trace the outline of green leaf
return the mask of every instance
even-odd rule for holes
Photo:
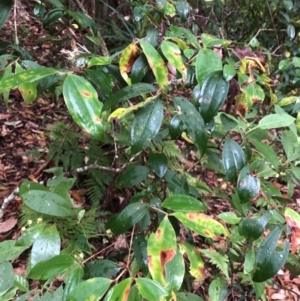
[[[199,150],[201,156],[204,154],[207,146],[207,136],[203,119],[198,111],[194,105],[184,98],[180,97],[174,97],[173,100],[175,108],[178,113],[181,119],[184,123],[188,133]]]
[[[137,285],[133,285],[130,289],[129,295],[127,301],[143,301],[143,298],[141,294],[139,293]]]
[[[294,118],[288,114],[271,114],[262,118],[259,122],[258,127],[260,127],[262,129],[272,129],[290,126],[295,120],[295,118]]]
[[[272,230],[261,244],[258,249],[256,256],[254,265],[256,270],[252,277],[253,281],[258,282],[262,282],[267,280],[275,275],[284,264],[288,256],[290,246],[288,242],[285,242],[284,250],[280,252],[275,251],[276,244],[281,234],[282,230],[284,226],[278,226]]]
[[[158,281],[169,292],[174,291],[172,290],[178,291],[180,288],[183,280],[184,274],[184,264],[182,254],[178,250],[176,240],[176,235],[174,230],[167,216],[165,216],[159,227],[156,232],[151,234],[148,240],[148,245],[147,249],[148,257],[148,268],[153,280]],[[144,296],[143,294],[140,289],[141,294]]]
[[[146,57],[144,54],[142,54],[136,59],[132,67],[131,74],[131,78],[132,84],[140,83],[150,68]]]
[[[144,148],[148,146],[153,138],[157,135],[161,126],[163,118],[163,108],[162,104],[160,100],[156,100],[139,109],[133,121],[131,131],[131,147],[132,153],[136,153],[140,151]]]
[[[14,271],[12,266],[10,262],[5,261],[0,263],[0,295],[5,292],[13,286],[14,282]],[[2,301],[2,298],[1,299]]]
[[[18,288],[17,289],[23,292],[28,292],[29,290],[29,284],[26,278],[23,277],[15,274],[14,277],[14,286]]]
[[[0,3],[0,29],[2,28],[9,16],[10,12],[12,8],[13,2],[12,0],[1,0]]]
[[[39,69],[30,70],[19,73],[16,74],[10,77],[6,78],[0,80],[0,93],[11,90],[12,89],[17,87],[21,84],[27,82],[34,82],[47,76],[57,73],[58,71],[54,69],[50,68],[37,68]]]
[[[187,195],[177,194],[169,197],[165,199],[161,206],[168,209],[175,211],[188,212],[207,211],[207,208],[198,200],[193,197]]]
[[[163,60],[160,55],[154,47],[149,43],[145,41],[141,40],[139,42],[141,46],[148,61],[149,65],[152,70],[155,77],[157,81],[157,83],[160,89],[163,89],[168,86],[169,82],[168,81],[168,71],[164,61]]]
[[[178,219],[188,228],[202,236],[214,239],[218,239],[219,237],[228,236],[228,232],[221,223],[213,219],[213,217],[207,215],[202,213],[196,213],[190,212],[186,213],[180,212],[175,212],[173,215]]]
[[[224,212],[220,214],[217,216],[220,220],[221,219],[227,223],[232,224],[238,224],[240,222],[241,218],[237,217],[235,213],[233,212]]]
[[[149,301],[153,301],[164,300],[163,296],[164,297],[168,295],[168,292],[157,282],[148,278],[137,278],[135,280],[139,291],[144,298]]]
[[[147,262],[148,258],[147,249],[147,242],[144,235],[140,234],[138,234],[134,237],[133,242],[133,248],[134,254],[138,264],[145,274],[147,274],[148,268]]]
[[[222,154],[223,165],[225,172],[226,175],[229,181],[233,182],[237,180],[237,173],[243,168],[246,163],[246,158],[244,152],[237,142],[233,140],[229,139],[227,139],[224,144]]]
[[[109,57],[102,57],[104,56],[100,57],[94,56],[89,60],[87,67],[89,68],[93,66],[98,65],[102,66],[103,65],[107,65],[111,64],[112,59]]]
[[[146,179],[148,174],[149,174],[149,170],[146,166],[134,165],[129,165],[121,174],[118,178],[116,185],[117,186],[123,188],[123,187],[127,187],[134,186],[139,184]]]
[[[245,166],[241,171],[237,182],[237,192],[241,201],[241,203],[245,203],[249,202],[259,193],[260,187],[260,182],[259,178],[254,177],[250,175],[249,167]]]
[[[168,159],[165,153],[154,152],[150,152],[148,156],[148,160],[150,167],[155,173],[159,178],[163,178],[167,170],[168,166]]]
[[[203,301],[205,300],[198,296],[198,295],[186,292],[181,292],[177,294],[176,295],[177,299],[175,300],[180,301]]]
[[[285,268],[289,270],[292,274],[300,276],[300,262],[298,257],[292,254],[289,254],[287,260],[287,262],[285,264]]]
[[[21,236],[20,236],[16,242],[16,246],[27,246],[27,247],[31,246],[31,245],[42,232],[45,226],[45,224],[44,223],[41,223],[31,226],[24,231],[23,231]]]
[[[82,281],[84,272],[83,271],[83,267],[79,266],[76,266],[73,270],[72,268],[70,275],[69,273],[69,277],[66,277],[65,282],[64,280],[65,283],[63,295],[63,300],[66,300],[66,298],[70,292],[71,293]]]
[[[251,142],[254,146],[258,152],[262,154],[268,162],[269,162],[274,166],[277,171],[280,163],[277,155],[273,148],[267,144],[256,140],[251,140]]]
[[[248,110],[252,108],[253,104],[257,102],[258,101],[262,101],[265,99],[265,95],[264,91],[260,85],[258,85],[254,82],[252,82],[244,88],[242,90],[245,95],[246,99],[247,107]]]
[[[187,69],[183,62],[180,48],[174,43],[167,41],[164,40],[161,44],[161,49],[165,57],[167,58],[168,62],[178,70],[182,76],[182,80],[185,82],[187,79]]]
[[[230,40],[226,40],[217,38],[216,37],[206,33],[202,33],[204,34],[201,34],[201,40],[203,44],[204,47],[208,47],[219,46],[225,46],[225,48],[229,46],[231,43],[231,41]]]
[[[129,294],[130,286],[131,282],[131,278],[127,278],[115,285],[110,289],[105,298],[104,301],[119,301],[123,300],[126,301]]]
[[[171,36],[172,36],[175,34],[176,37],[181,38],[183,35],[186,39],[187,43],[191,45],[197,49],[201,49],[201,46],[200,46],[196,37],[191,31],[184,27],[182,27],[172,26],[174,25],[170,26]]]
[[[111,280],[104,278],[99,277],[97,278],[92,278],[80,283],[78,286],[76,286],[74,290],[70,292],[67,296],[66,301],[83,301],[98,300],[103,297],[106,292],[111,284]]]
[[[234,67],[231,65],[226,64],[224,67],[223,71],[223,75],[224,79],[228,82],[236,75],[236,71]]]
[[[57,255],[59,255],[60,251],[61,244],[60,237],[55,225],[53,225],[46,228],[44,229],[37,238],[34,242],[32,248],[30,260],[31,267],[33,267],[38,263],[42,261],[48,260]]]
[[[180,115],[176,114],[171,120],[169,126],[169,133],[172,139],[176,139],[186,130],[186,126],[182,119],[181,119]]]
[[[223,278],[218,277],[212,281],[210,285],[208,290],[208,294],[210,299],[210,301],[225,301],[228,293],[228,288],[226,282]]]
[[[100,259],[102,260],[95,260],[91,262],[88,263],[85,267],[85,271],[84,278],[87,279],[98,277],[102,277],[109,278],[109,279],[116,276],[116,274],[120,271],[121,267],[113,261],[105,259]]]
[[[186,253],[190,262],[189,271],[190,274],[198,280],[200,281],[204,281],[206,277],[205,266],[204,268],[204,263],[198,251],[190,245],[187,243],[178,244],[180,249],[183,254]]]
[[[291,40],[295,38],[295,33],[296,33],[294,25],[290,24],[289,24],[287,28],[287,32],[288,36]]]
[[[144,215],[148,212],[148,207],[147,205],[143,203],[138,202],[136,203],[130,204],[120,213],[116,215],[115,215],[108,220],[106,224],[106,229],[110,229],[114,234],[119,234],[123,233],[142,219]]]
[[[229,83],[224,80],[223,76],[221,71],[217,71],[209,74],[205,79],[201,87],[200,95],[199,99],[200,109],[201,116],[202,116],[205,123],[209,123],[214,117],[218,111],[222,106],[224,102],[227,97],[229,87]]]
[[[218,252],[214,249],[201,249],[201,253],[203,253],[208,259],[209,257],[209,262],[217,266],[219,270],[225,274],[228,279],[229,279],[229,272],[228,274],[229,266],[229,261],[227,255],[223,253],[222,254]]]
[[[100,113],[103,106],[102,102],[99,101],[97,92],[93,86],[88,81],[81,77],[76,75],[71,74],[67,76],[63,84],[63,93],[65,102],[68,108],[68,110],[74,121],[82,128],[89,133],[92,137],[101,141],[104,139],[104,132],[105,128],[100,118]]]
[[[240,222],[238,230],[239,230],[239,234],[245,237],[249,240],[252,241],[258,239],[263,233],[268,222],[270,218],[270,214],[271,213],[267,212],[266,213],[262,215],[262,217],[258,219],[256,218],[250,218],[244,219]]]
[[[29,246],[16,246],[16,241],[14,240],[6,240],[0,243],[0,263],[10,260],[16,259],[19,255],[25,251]]]
[[[247,252],[245,257],[244,266],[244,273],[246,274],[251,273],[254,267],[255,256],[255,252],[253,247],[250,247]]]
[[[201,86],[208,75],[215,71],[221,71],[222,69],[222,62],[220,58],[217,53],[212,50],[208,49],[200,49],[196,59],[196,75],[197,81],[199,84]]]
[[[69,255],[63,254],[65,255],[59,255],[55,256],[48,260],[43,261],[36,264],[30,271],[28,277],[32,279],[39,280],[48,280],[63,273],[66,270],[76,263],[75,259]]]

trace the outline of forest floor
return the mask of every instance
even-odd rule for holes
[[[72,122],[62,99],[56,100],[44,93],[34,102],[28,105],[24,103],[21,96],[17,91],[13,91],[10,95],[8,108],[0,101],[0,205],[2,200],[9,196],[14,189],[20,186],[22,180],[27,179],[39,182],[45,178],[44,170],[51,167],[51,161],[47,160],[48,147],[50,139],[48,134],[52,125],[60,121]],[[62,66],[69,64],[63,54],[64,47],[68,48],[68,45],[55,44],[49,41],[35,43],[41,38],[50,35],[32,14],[34,3],[19,7],[18,13],[23,17],[17,21],[20,46],[34,56],[33,60],[44,66],[55,66],[59,61]],[[268,300],[300,300],[300,278],[283,269],[276,275],[274,286],[267,286],[266,293]],[[6,210],[3,218],[0,222],[0,242],[9,239],[14,239],[20,235],[20,228],[18,224],[18,218],[22,201],[17,195]],[[13,41],[15,35],[13,14],[1,31],[1,40],[7,42]],[[215,173],[209,171],[199,175],[210,188],[222,184]],[[210,213],[217,214],[229,209],[228,203],[222,200],[209,202]],[[188,158],[182,158],[181,162],[187,170],[197,163],[193,160],[193,155],[189,154]],[[296,190],[293,199],[296,207],[300,208],[300,191]],[[20,260],[17,270],[21,275],[25,273],[25,260]],[[278,182],[272,183],[286,195],[287,190],[286,185]],[[74,33],[71,28],[68,33],[63,33],[72,39]],[[80,41],[80,33],[75,38]],[[207,289],[207,284],[203,284],[203,289]]]

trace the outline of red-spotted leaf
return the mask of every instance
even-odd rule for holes
[[[136,284],[140,293],[145,299],[145,300],[152,301],[165,300],[165,298],[164,297],[168,295],[168,292],[156,281],[152,280],[148,278],[137,278],[136,280],[135,278]]]
[[[224,144],[222,154],[223,166],[228,180],[232,182],[237,180],[237,173],[244,167],[246,163],[246,159],[245,154],[243,150],[239,145],[238,143],[233,140],[229,139],[227,139]]]
[[[163,118],[163,107],[161,101],[158,99],[139,109],[133,121],[131,131],[131,147],[132,153],[136,153],[140,151],[144,148],[148,146],[153,138],[157,135],[161,126]]]
[[[163,207],[174,211],[189,212],[206,211],[207,209],[206,208],[201,201],[198,200],[193,197],[186,195],[185,195],[178,194],[167,197],[161,205]]]
[[[174,43],[167,41],[163,41],[161,45],[161,48],[164,55],[167,58],[168,62],[178,70],[182,76],[182,80],[186,82],[187,76],[187,69],[183,62],[180,48]]]
[[[261,282],[265,281],[274,276],[285,263],[289,253],[290,244],[287,242],[285,242],[284,250],[280,252],[275,251],[276,245],[281,233],[284,226],[278,226],[272,230],[261,244],[258,249],[255,259],[254,266],[255,272],[252,277],[253,281],[257,282]]]
[[[153,279],[161,284],[165,288],[170,292],[174,290],[178,291],[182,283],[184,274],[184,265],[183,258],[181,254],[178,250],[176,240],[176,235],[174,230],[167,216],[166,216],[161,223],[159,227],[156,232],[151,234],[148,240],[148,245],[147,249],[148,255],[148,265],[149,271]]]
[[[202,85],[206,77],[211,73],[215,71],[221,71],[222,69],[222,62],[220,58],[217,53],[212,50],[208,49],[200,49],[196,59],[196,78],[200,86]]]
[[[109,290],[104,300],[105,301],[127,301],[128,295],[129,295],[131,280],[131,278],[127,278],[115,285]]]
[[[197,250],[187,243],[178,244],[180,249],[183,254],[186,253],[190,262],[189,270],[190,274],[198,280],[200,281],[204,281],[206,277],[206,274],[203,260],[202,259],[199,252]]]
[[[131,84],[131,80],[129,79],[128,74],[131,70],[134,63],[139,54],[139,49],[135,43],[132,43],[126,47],[123,51],[120,58],[119,62],[119,66],[120,72],[125,81],[129,84]]]
[[[168,166],[168,159],[165,153],[154,152],[150,152],[148,158],[149,164],[150,166],[158,177],[161,178],[164,176],[167,170]]]
[[[67,76],[64,82],[63,87],[63,93],[65,102],[68,108],[70,114],[75,122],[86,131],[94,138],[100,140],[104,140],[104,126],[100,118],[100,115],[103,104],[99,101],[97,93],[93,86],[86,80],[82,77],[72,74]]]
[[[245,166],[241,171],[237,182],[237,192],[241,201],[242,205],[244,203],[250,202],[259,192],[260,188],[260,182],[259,178],[254,177],[250,175],[249,167]]]
[[[285,219],[287,224],[290,228],[292,232],[291,239],[291,252],[294,253],[296,252],[297,248],[300,244],[300,216],[297,212],[290,208],[286,208],[285,213]]]
[[[168,71],[166,66],[165,63],[160,55],[154,47],[149,43],[145,41],[141,40],[140,39],[140,44],[147,59],[150,67],[157,81],[158,86],[162,89],[168,86]]]
[[[224,103],[224,102],[227,97],[229,87],[229,83],[224,80],[223,76],[222,71],[217,71],[209,74],[205,79],[201,87],[200,98],[199,96],[200,111],[201,115],[206,123],[208,123],[212,120]]]
[[[227,230],[222,224],[215,220],[212,217],[202,213],[196,213],[190,212],[186,213],[182,212],[175,212],[173,215],[178,219],[188,228],[202,236],[214,239],[216,240],[217,239],[221,236],[228,236],[228,232]]]
[[[131,227],[141,220],[148,211],[148,207],[146,204],[138,202],[139,203],[134,203],[129,205],[120,213],[111,217],[107,222],[106,225],[106,229],[110,229],[114,234],[119,234],[123,233]]]
[[[67,296],[66,301],[83,301],[98,300],[103,297],[106,292],[108,289],[112,281],[110,279],[98,277],[96,278],[92,278],[80,283],[78,286],[76,286],[74,290],[70,292]]]

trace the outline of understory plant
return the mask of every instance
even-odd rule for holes
[[[32,294],[35,300],[107,300],[196,300],[229,300],[237,295],[242,299],[250,295],[266,301],[265,284],[271,284],[280,269],[287,269],[293,274],[300,275],[299,249],[300,215],[292,199],[300,180],[300,116],[298,95],[283,93],[287,87],[276,83],[273,73],[288,74],[297,79],[298,60],[291,58],[286,68],[273,67],[264,53],[237,46],[235,42],[206,33],[199,35],[177,23],[167,27],[162,37],[145,33],[146,37],[135,39],[119,52],[106,56],[89,54],[87,64],[78,72],[72,70],[49,68],[3,55],[0,59],[4,66],[0,83],[0,91],[7,106],[10,89],[19,89],[25,102],[30,103],[45,89],[52,89],[57,96],[62,96],[73,121],[91,138],[93,151],[80,150],[73,164],[46,170],[52,175],[46,184],[25,180],[20,187],[19,194],[23,201],[21,221],[22,230],[19,239],[0,242],[0,288],[1,300],[26,300]],[[75,185],[79,186],[86,172],[95,172],[93,177],[102,193],[92,201],[92,206],[77,203],[68,193]],[[155,9],[154,17],[175,16],[176,9],[183,12],[182,4],[161,1]],[[15,275],[11,261],[17,259],[22,254],[27,254],[26,275],[22,277]],[[57,151],[63,163],[75,154],[74,145],[60,143],[61,152]],[[143,20],[139,33],[144,31],[147,12],[137,5],[135,11]],[[213,172],[217,183],[207,182],[199,175]],[[30,280],[39,280],[39,289],[30,289]],[[222,204],[222,211],[215,215],[212,208],[217,203]],[[281,191],[273,182],[286,184],[287,191]],[[87,189],[96,184],[84,182]],[[208,291],[202,290],[206,282]],[[192,166],[187,164],[192,157]]]

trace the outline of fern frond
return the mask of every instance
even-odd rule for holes
[[[229,261],[227,256],[223,254],[223,255],[213,249],[207,250],[201,249],[201,253],[203,253],[209,260],[209,262],[217,266],[218,269],[225,274],[225,276],[229,278],[228,269],[229,271]]]
[[[175,143],[176,142],[172,141],[168,140],[170,141],[163,141],[161,144],[163,150],[166,154],[167,156],[175,159],[183,157],[182,156],[182,155]]]

